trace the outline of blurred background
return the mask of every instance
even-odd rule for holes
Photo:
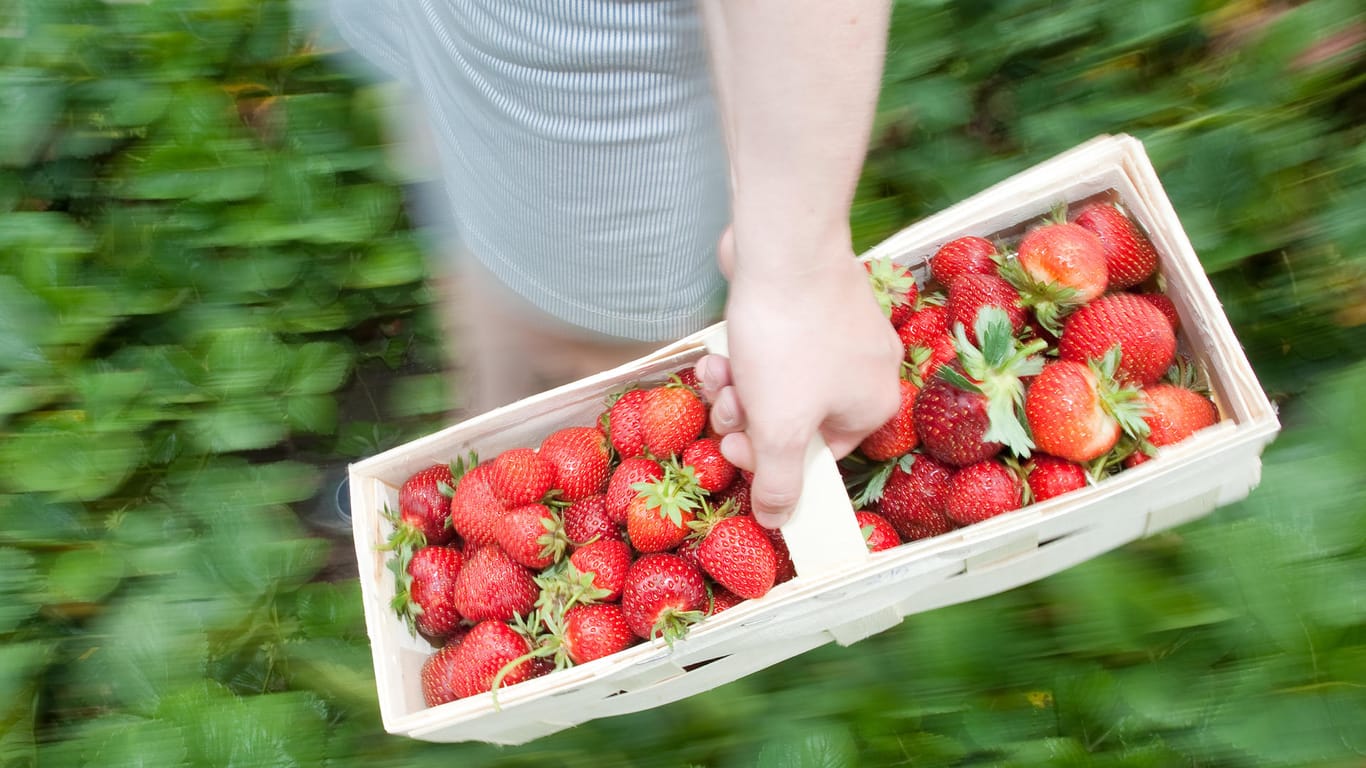
[[[860,250],[913,221],[1101,132],[1128,132],[1142,139],[1284,424],[1266,455],[1261,487],[1246,501],[1022,589],[919,616],[848,649],[830,645],[733,684],[655,711],[594,723],[520,747],[420,744],[382,733],[349,538],[328,502],[344,464],[442,427],[450,405],[422,235],[406,202],[425,182],[384,147],[379,116],[394,103],[382,86],[362,81],[297,4],[281,0],[8,0],[0,3],[0,766],[814,765],[1359,766],[1366,762],[1366,365],[1366,135],[1366,20],[1357,1],[899,0],[896,7],[880,115],[853,219]]]

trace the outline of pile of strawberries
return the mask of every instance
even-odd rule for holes
[[[646,640],[675,641],[699,620],[767,592],[796,574],[780,532],[761,527],[749,512],[750,477],[723,458],[692,368],[661,382],[614,393],[594,426],[569,426],[546,436],[538,448],[513,448],[485,462],[471,456],[421,470],[402,485],[387,547],[397,586],[393,609],[437,648],[422,667],[422,691],[429,706],[514,684],[558,668],[592,661]],[[868,261],[869,280],[905,347],[899,412],[840,464],[868,547],[873,552],[944,533],[1087,485],[1136,464],[1219,419],[1213,402],[1193,385],[1193,367],[1176,354],[1179,319],[1170,300],[1158,290],[1157,255],[1151,243],[1118,206],[1097,202],[1065,221],[1063,210],[1026,232],[1013,250],[976,236],[949,241],[930,260],[931,279],[922,291],[905,268],[890,261]]]

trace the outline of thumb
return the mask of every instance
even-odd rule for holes
[[[751,486],[751,503],[755,520],[767,528],[776,528],[786,523],[797,503],[803,487],[806,440],[793,436],[773,443],[753,445],[754,476]]]

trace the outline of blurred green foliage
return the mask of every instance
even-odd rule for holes
[[[518,748],[426,745],[382,735],[349,545],[304,524],[327,467],[432,430],[446,406],[420,247],[405,218],[400,181],[384,160],[372,90],[351,79],[284,0],[17,0],[0,5],[0,543],[0,766],[131,765],[735,765],[1360,765],[1366,750],[1366,484],[1366,416],[1362,416],[1366,175],[1363,129],[1366,20],[1350,0],[1058,3],[1036,0],[898,1],[874,146],[853,215],[860,246],[1101,132],[1129,132],[1144,140],[1264,384],[1282,405],[1285,433],[1266,453],[1262,487],[1247,501],[1021,589],[925,615],[847,649],[829,646],[719,689],[658,710],[586,725]]]

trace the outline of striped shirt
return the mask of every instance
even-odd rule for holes
[[[406,82],[423,102],[432,120],[443,177],[462,244],[508,287],[551,315],[595,332],[648,341],[676,338],[706,325],[718,316],[725,283],[715,264],[715,244],[729,217],[727,162],[710,80],[702,21],[693,0],[332,0],[332,19],[351,46],[388,74]]]

